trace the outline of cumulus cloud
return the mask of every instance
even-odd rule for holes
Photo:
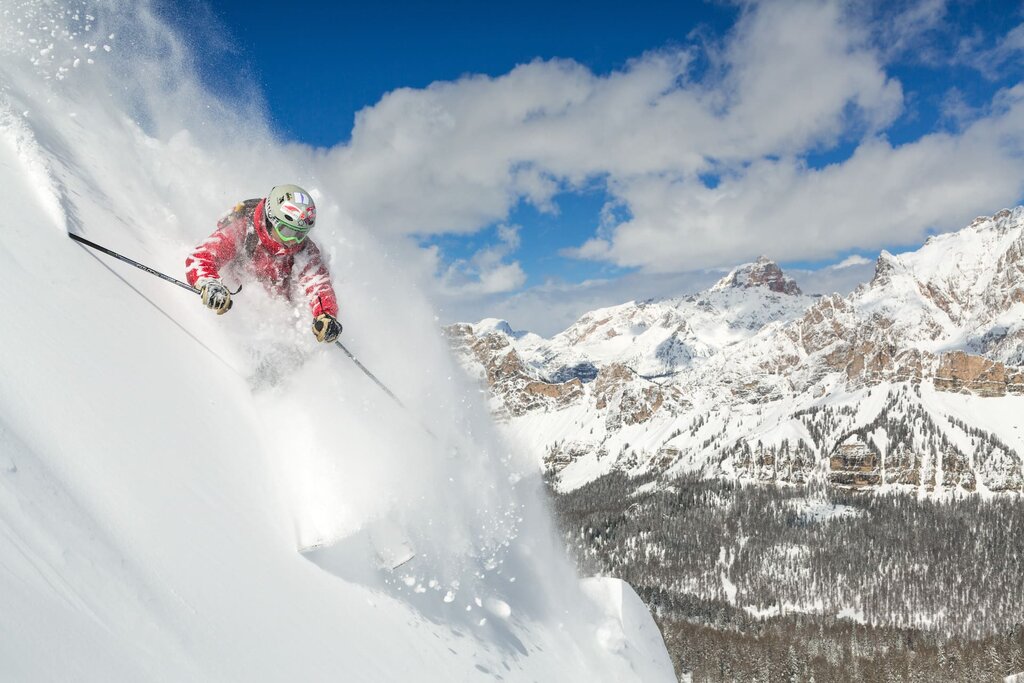
[[[475,252],[469,259],[458,259],[451,263],[444,271],[441,281],[441,288],[448,295],[494,294],[512,291],[521,288],[526,280],[526,275],[518,261],[507,262],[506,258],[513,254],[520,246],[519,226],[509,225],[500,225],[497,229],[498,242]]]
[[[497,78],[472,76],[419,89],[399,89],[358,115],[350,144],[327,152],[327,171],[357,219],[380,229],[402,233],[469,232],[499,220],[522,198],[545,211],[555,193],[601,176],[614,183],[627,183],[636,178],[695,179],[700,172],[728,172],[764,155],[790,154],[829,144],[851,126],[876,129],[891,121],[902,109],[900,83],[888,78],[865,40],[864,32],[846,21],[838,6],[831,3],[771,3],[746,10],[715,59],[722,61],[704,81],[693,75],[694,48],[674,48],[647,53],[607,76],[597,76],[572,60],[533,61]]]
[[[871,260],[859,255],[852,255],[833,265],[832,268],[839,270],[865,265],[873,263]]]
[[[908,245],[919,243],[929,230],[957,230],[974,217],[1019,197],[1023,188],[1024,92],[1004,92],[1005,106],[999,114],[975,122],[958,135],[935,133],[909,145],[893,146],[883,136],[864,140],[848,161],[814,170],[796,158],[756,160],[744,171],[712,188],[650,178],[633,181],[619,189],[636,217],[617,226],[610,239],[595,238],[579,251],[579,256],[613,261],[620,266],[640,266],[655,271],[731,263],[752,258],[761,253],[773,253],[786,260],[822,260],[848,249],[869,249],[883,244]]]
[[[989,106],[967,113],[950,94],[946,117],[958,128],[894,144],[885,132],[905,112],[903,86],[887,72],[886,59],[919,45],[946,21],[947,5],[940,0],[922,0],[882,17],[859,11],[857,4],[815,0],[804,2],[752,2],[742,5],[735,27],[710,47],[693,44],[653,51],[604,76],[570,60],[533,61],[498,77],[472,76],[419,89],[399,89],[358,114],[350,143],[321,153],[318,168],[355,220],[391,235],[468,234],[503,221],[521,201],[550,212],[559,193],[602,184],[609,196],[609,209],[595,217],[594,236],[562,254],[637,269],[650,276],[730,266],[766,253],[781,261],[819,261],[886,246],[915,246],[928,232],[959,228],[975,216],[1017,202],[1022,194],[1024,107],[1019,89],[1004,90]],[[470,258],[447,265],[435,254],[444,291],[487,295],[516,291],[527,278],[508,243],[501,240]],[[831,150],[841,142],[855,150],[845,158],[823,168],[808,163],[809,154]],[[1017,54],[1020,30],[1013,29],[995,45],[995,57]]]

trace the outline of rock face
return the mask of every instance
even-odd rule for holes
[[[1012,367],[1008,368],[1002,362],[991,360],[982,356],[972,355],[962,351],[957,351],[941,355],[934,379],[935,387],[939,390],[990,397],[1000,397],[1009,394],[1024,394],[1024,373],[1021,368]]]
[[[735,269],[705,293],[679,299],[637,302],[591,311],[553,339],[513,331],[503,320],[452,326],[448,333],[467,367],[486,381],[494,396],[496,412],[509,416],[508,433],[533,449],[557,481],[579,484],[615,467],[629,471],[699,471],[711,476],[794,483],[816,480],[852,488],[901,487],[926,492],[1021,492],[1024,440],[1024,346],[1024,207],[976,220],[960,232],[932,237],[919,251],[897,255],[881,252],[872,279],[848,296],[809,297],[767,257]]]
[[[648,422],[669,399],[679,402],[678,391],[651,383],[639,384],[633,381],[635,373],[623,364],[613,363],[601,370],[598,374],[593,386],[593,393],[596,409],[606,411],[608,429],[613,430],[622,425],[633,425]]]
[[[854,441],[850,443],[845,443],[836,447],[829,460],[829,483],[855,487],[875,486],[881,483],[880,464],[880,455],[861,441]]]
[[[795,280],[785,275],[781,269],[776,263],[762,255],[755,263],[743,265],[735,269],[715,285],[714,289],[763,287],[773,292],[796,296],[802,293]]]
[[[546,410],[564,408],[580,397],[583,393],[581,380],[575,378],[559,383],[549,383],[538,378],[537,374],[529,369],[505,335],[492,332],[479,337],[474,336],[472,326],[462,324],[449,327],[446,332],[452,347],[471,356],[482,371],[486,384],[503,397],[504,414],[515,417],[540,409]]]

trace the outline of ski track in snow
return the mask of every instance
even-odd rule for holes
[[[203,91],[187,69],[181,41],[156,19],[147,4],[23,2],[0,15],[0,30],[11,38],[0,51],[0,182],[29,225],[0,243],[0,267],[10,288],[2,303],[0,412],[0,678],[7,680],[478,680],[673,681],[672,667],[650,615],[628,587],[596,579],[582,590],[551,527],[536,468],[497,435],[475,389],[461,379],[427,303],[404,271],[415,247],[379,241],[370,227],[356,225],[331,196],[329,158],[275,142],[260,119]],[[322,207],[315,237],[329,259],[341,302],[346,345],[409,405],[409,413],[396,406],[336,349],[316,347],[305,311],[267,297],[258,283],[246,282],[230,315],[213,316],[189,293],[117,262],[102,264],[65,236],[73,231],[178,278],[186,255],[233,203],[286,180],[309,186]],[[391,574],[373,571],[370,551],[345,556],[327,572],[296,551],[304,545],[349,536],[383,518],[401,526],[417,550],[417,557]],[[254,383],[259,365],[287,364],[278,384]]]

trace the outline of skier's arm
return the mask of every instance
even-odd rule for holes
[[[244,239],[245,219],[237,208],[220,220],[217,228],[206,240],[195,248],[185,260],[186,272],[186,279],[191,286],[198,286],[197,282],[205,280],[220,280],[220,269],[236,257]]]
[[[337,318],[338,309],[336,296],[332,286],[329,272],[320,255],[319,250],[314,243],[308,242],[300,257],[296,260],[295,267],[298,271],[297,284],[307,301],[314,319],[312,330],[318,341],[330,343],[335,341],[342,331],[342,327]]]
[[[296,258],[294,267],[298,273],[297,285],[306,301],[314,318],[327,314],[335,318],[338,314],[338,308],[337,299],[331,281],[331,276],[321,257],[318,247],[311,241],[307,241],[307,245]]]

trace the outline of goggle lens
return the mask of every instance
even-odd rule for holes
[[[295,244],[301,244],[307,237],[310,227],[300,228],[290,225],[272,216],[268,216],[273,227],[274,231],[278,238],[282,243]]]

